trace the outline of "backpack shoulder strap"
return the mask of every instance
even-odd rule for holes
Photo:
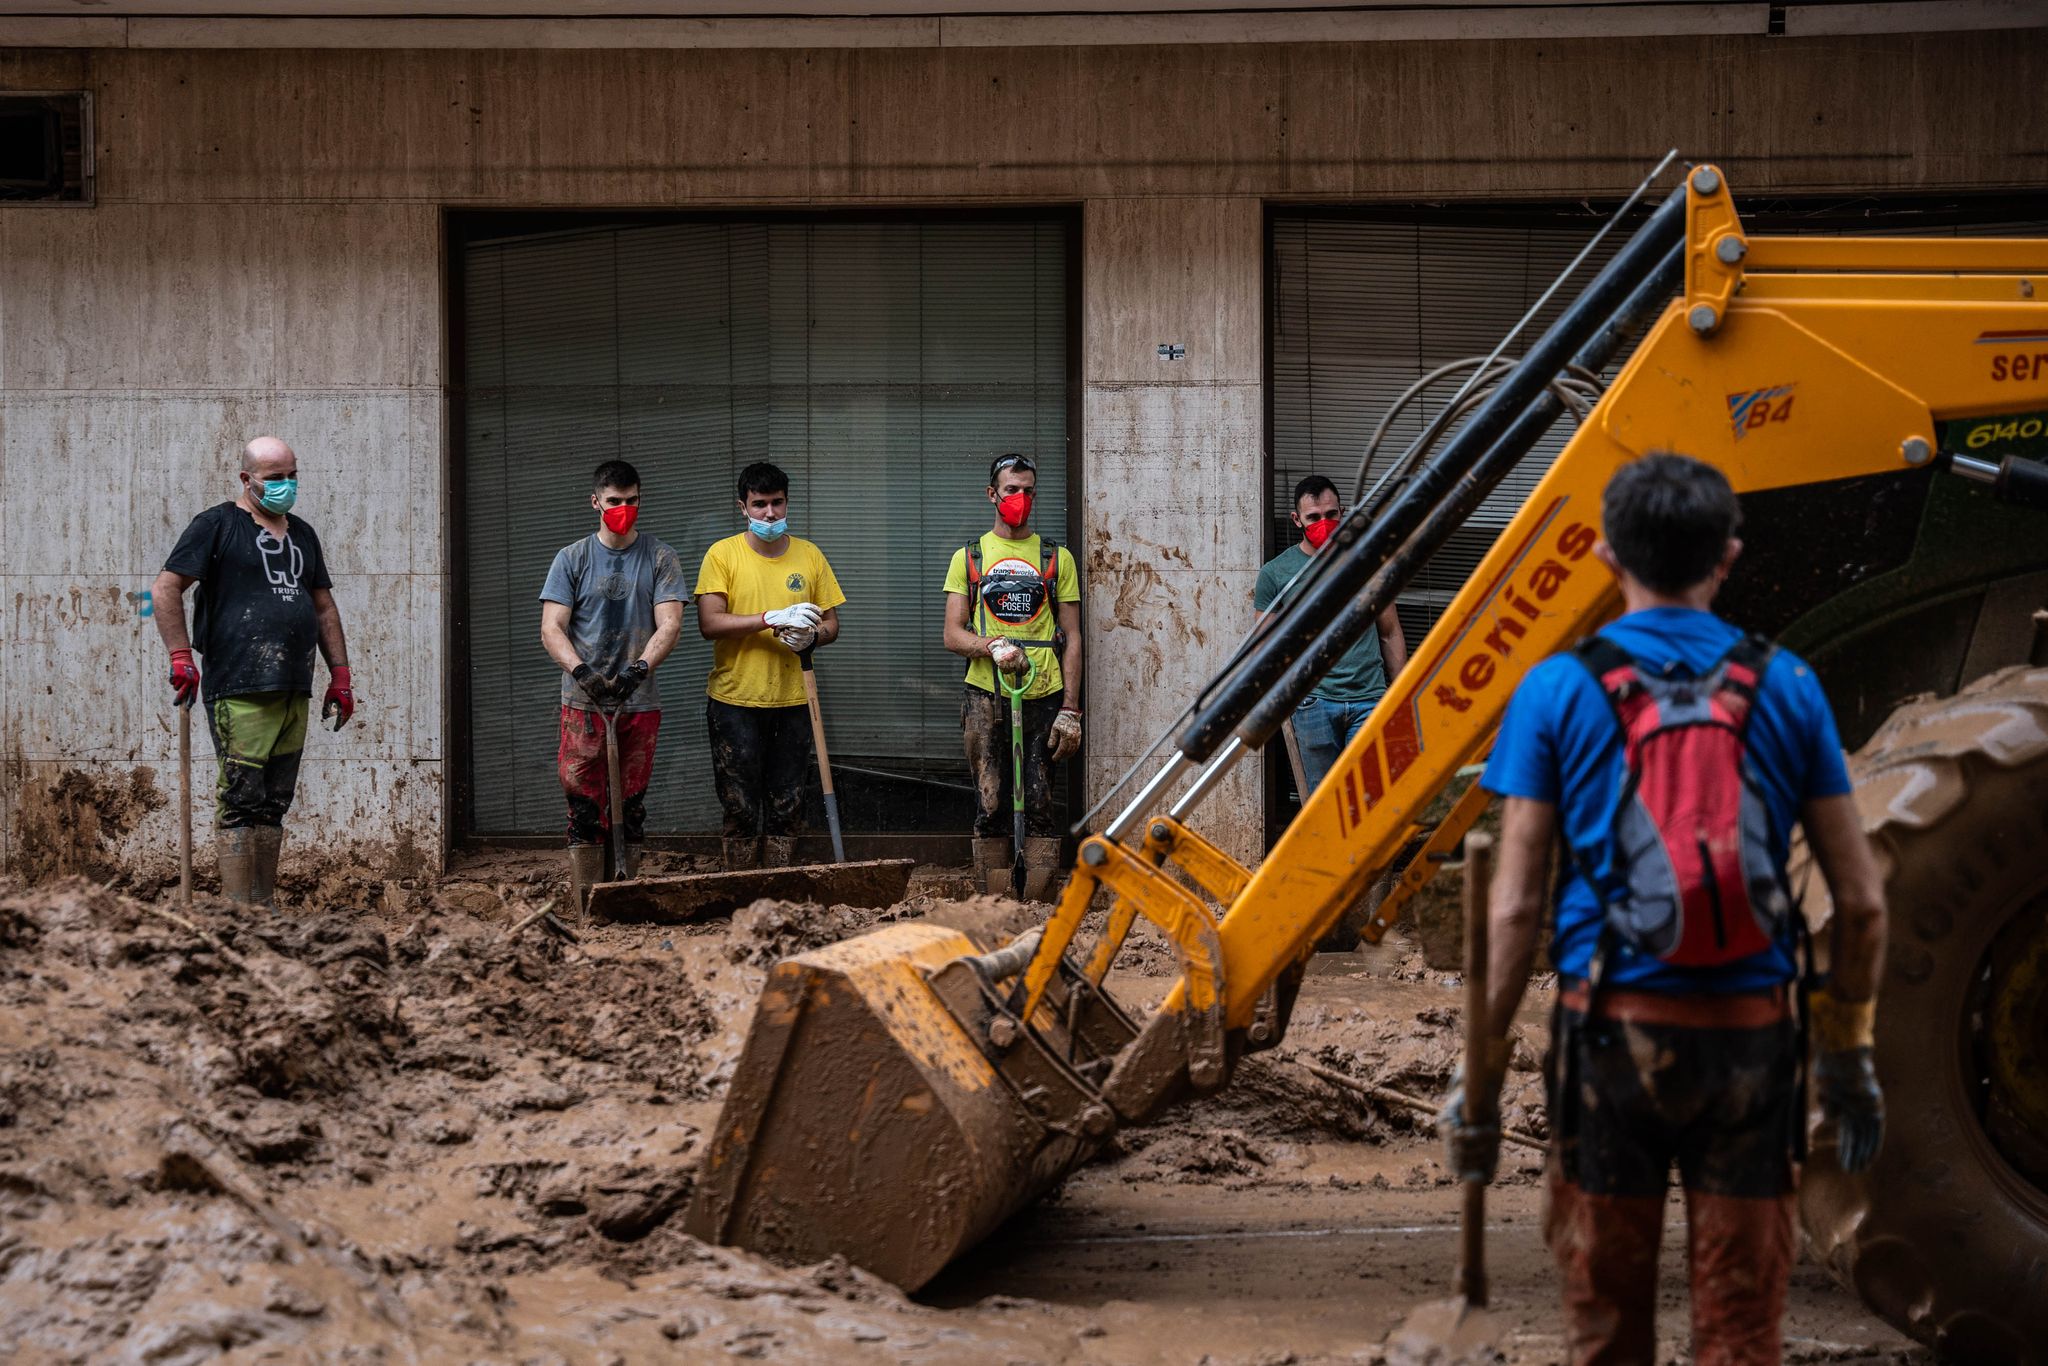
[[[967,582],[970,588],[978,584],[982,576],[982,560],[980,543],[978,539],[965,547]]]
[[[1042,538],[1043,567],[1041,571],[1041,575],[1047,586],[1048,593],[1056,596],[1059,548],[1056,542]]]
[[[1729,648],[1714,668],[1720,679],[1716,691],[1717,700],[1725,707],[1739,734],[1745,733],[1766,671],[1777,649],[1776,644],[1764,636],[1748,633]]]
[[[1609,704],[1617,723],[1626,734],[1628,728],[1623,706],[1639,691],[1638,666],[1633,656],[1612,641],[1596,633],[1582,638],[1570,653],[1591,675]]]

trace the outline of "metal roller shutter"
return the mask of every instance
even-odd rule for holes
[[[1039,524],[1066,526],[1068,224],[1063,220],[949,218],[931,221],[705,221],[611,227],[464,245],[464,376],[472,834],[554,833],[565,819],[555,770],[557,669],[539,648],[537,594],[555,550],[595,528],[587,502],[589,470],[614,455],[634,463],[644,478],[643,528],[676,547],[692,579],[709,543],[741,529],[732,480],[747,462],[772,459],[792,476],[792,531],[821,545],[846,591],[841,641],[818,657],[821,688],[848,828],[873,831],[965,830],[973,814],[957,728],[961,663],[940,648],[941,583],[950,552],[986,527],[985,470],[992,453],[1021,449],[1040,460]],[[664,719],[647,817],[654,833],[711,833],[720,825],[701,713],[710,651],[692,619],[660,674]]]

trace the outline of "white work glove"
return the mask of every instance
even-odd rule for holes
[[[1064,707],[1058,714],[1050,730],[1048,745],[1052,760],[1064,761],[1078,751],[1082,741],[1082,719],[1080,711]]]
[[[816,643],[817,631],[811,628],[784,627],[777,630],[776,634],[781,643],[792,652],[800,654],[809,649]]]
[[[989,641],[988,652],[996,667],[1004,672],[1014,674],[1026,672],[1028,661],[1023,648],[1005,638],[993,637]]]
[[[823,618],[820,609],[808,602],[800,602],[794,605],[764,613],[764,619],[768,628],[779,630],[787,628],[814,630]]]

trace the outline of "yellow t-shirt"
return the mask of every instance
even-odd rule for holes
[[[1057,629],[1057,603],[1077,603],[1080,599],[1078,572],[1072,554],[1062,545],[1058,550],[1057,581],[1042,611],[1026,622],[1014,624],[996,620],[985,611],[968,585],[966,548],[954,551],[944,583],[944,592],[969,597],[969,628],[982,636],[1001,635],[1014,640],[1052,640]],[[1035,575],[1044,571],[1044,553],[1041,539],[1037,534],[1015,541],[985,532],[980,539],[981,573],[984,579],[1000,569],[1005,561],[1019,561]],[[1027,652],[1039,669],[1026,692],[1027,699],[1037,699],[1063,691],[1064,680],[1056,650],[1035,647]],[[969,685],[991,693],[996,692],[993,661],[983,656],[969,661],[966,678]]]
[[[724,594],[728,611],[740,615],[771,611],[807,601],[826,611],[846,601],[827,559],[814,543],[789,535],[787,550],[773,559],[756,552],[743,532],[713,544],[705,554],[694,592]],[[772,630],[766,629],[748,636],[713,640],[713,665],[706,689],[711,698],[733,705],[762,708],[806,705],[798,656],[782,645]]]

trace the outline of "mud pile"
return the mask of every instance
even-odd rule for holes
[[[895,1359],[937,1352],[940,1317],[844,1265],[787,1271],[688,1240],[677,1226],[692,1189],[699,1128],[715,1111],[708,1042],[725,1027],[676,954],[611,953],[437,909],[402,924],[365,910],[268,916],[202,903],[189,916],[71,880],[32,893],[0,888],[0,1338],[27,1360],[203,1361],[233,1349],[284,1359],[639,1360],[697,1338],[708,1353],[835,1360],[866,1349]],[[990,1350],[1045,1355],[990,1323]]]

